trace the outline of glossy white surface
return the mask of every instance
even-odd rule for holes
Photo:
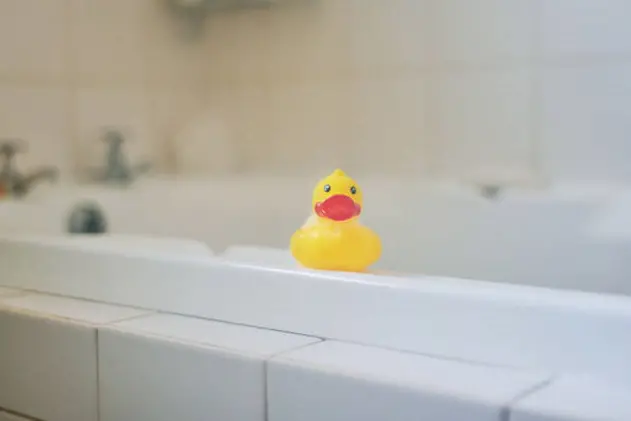
[[[384,253],[375,269],[489,280],[499,282],[616,293],[631,293],[627,277],[631,270],[631,241],[619,241],[594,234],[589,227],[598,221],[605,202],[621,195],[624,190],[612,185],[591,186],[553,185],[538,190],[526,184],[500,192],[497,200],[483,199],[478,185],[494,178],[480,176],[474,181],[425,183],[384,178],[363,177],[360,181],[365,193],[363,222],[382,235]],[[22,201],[2,202],[0,208],[0,234],[59,235],[65,231],[68,215],[73,206],[88,199],[97,201],[103,207],[111,233],[197,240],[217,252],[245,245],[286,249],[292,234],[309,215],[314,178],[261,177],[189,178],[144,178],[128,188],[64,185],[36,191]],[[258,259],[253,255],[248,259],[253,262]]]
[[[510,403],[525,393],[543,386],[550,379],[547,374],[523,372],[489,367],[331,341],[327,341],[284,354],[270,361],[268,371],[269,421],[342,421],[353,420],[376,421],[386,420],[409,421],[424,419],[435,421],[499,421],[504,419],[504,412]]]
[[[602,210],[598,216],[588,228],[589,231],[594,238],[604,239],[610,241],[631,242],[631,191],[630,193],[618,195],[605,202]]]
[[[90,250],[115,251],[121,252],[142,250],[159,254],[178,255],[209,256],[213,254],[212,250],[206,245],[199,241],[177,238],[160,237],[147,235],[143,236],[137,235],[114,234],[92,235],[64,235],[55,236],[35,235],[24,235],[19,237],[48,244],[72,245]]]
[[[202,242],[188,239],[151,236],[147,235],[143,236],[135,235],[113,234],[104,234],[106,235],[93,236],[89,235],[81,236],[71,236],[63,239],[63,241],[74,241],[84,247],[88,248],[118,250],[118,251],[129,250],[148,250],[159,253],[206,256],[212,254],[212,250]]]
[[[631,417],[631,404],[629,398],[631,391],[628,384],[624,385],[607,382],[593,376],[576,376],[566,375],[554,380],[551,384],[519,400],[511,409],[511,421],[618,421],[628,421]]]
[[[0,297],[15,296],[24,294],[25,292],[18,289],[0,287]]]
[[[9,310],[35,316],[41,316],[58,319],[63,319],[74,322],[95,325],[104,324],[123,319],[133,318],[146,313],[146,311],[94,302],[40,294],[30,294],[22,296],[5,298],[1,303],[3,308]]]
[[[231,246],[219,256],[228,261],[232,261],[263,265],[276,267],[297,268],[300,266],[293,257],[288,249],[273,248],[269,247],[245,246]]]
[[[0,349],[0,407],[48,421],[86,421],[97,420],[97,373],[96,326],[101,323],[107,323],[143,314],[139,311],[104,304],[83,302],[67,298],[45,296],[34,294],[0,300],[0,338],[9,338],[10,342]]]
[[[130,333],[156,339],[177,341],[185,346],[195,346],[240,353],[247,356],[269,357],[293,348],[300,347],[320,340],[316,338],[267,330],[189,317],[165,314],[156,314],[119,322],[109,325],[107,329]]]
[[[631,298],[535,288],[456,279],[427,277],[410,278],[273,268],[258,265],[229,263],[213,257],[181,256],[143,252],[88,250],[76,244],[61,245],[25,240],[2,240],[0,244],[0,267],[4,267],[3,283],[7,286],[27,288],[83,298],[326,338],[342,340],[465,360],[536,369],[553,372],[596,373],[603,377],[627,382],[631,372],[628,351],[631,347]]]
[[[215,419],[225,421],[266,421],[265,360],[276,354],[313,343],[319,339],[171,315],[154,315],[115,324],[99,330],[99,384],[101,421],[139,420],[165,421]]]

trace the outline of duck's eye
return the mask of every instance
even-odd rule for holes
[[[355,186],[352,186],[350,189],[351,194],[355,195],[357,192],[357,190]]]
[[[330,192],[331,188],[332,187],[328,184],[326,184],[323,189],[325,193],[326,191],[327,193]]]

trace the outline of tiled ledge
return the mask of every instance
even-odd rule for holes
[[[162,421],[197,419],[219,419],[223,421],[343,421],[359,419],[367,421],[430,419],[434,421],[603,421],[628,421],[631,408],[625,387],[587,377],[556,376],[542,371],[512,369],[445,359],[315,338],[176,315],[148,313],[133,309],[61,297],[27,293],[20,296],[0,298],[0,337],[11,340],[0,351],[0,408],[47,421],[121,420]],[[0,412],[0,421],[23,419]]]
[[[97,420],[97,326],[137,316],[147,312],[122,307],[38,294],[23,294],[21,295],[0,297],[0,336],[3,344],[0,349],[0,407],[46,421],[88,421]]]
[[[626,381],[631,373],[628,351],[631,346],[631,298],[562,291],[466,280],[423,277],[410,278],[387,276],[317,272],[286,267],[232,262],[209,255],[172,253],[167,250],[97,247],[62,239],[0,240],[0,265],[3,269],[2,282],[5,286],[209,319],[304,335],[357,343],[474,362],[556,372],[594,373],[612,379]],[[594,332],[595,337],[586,337],[585,331]]]
[[[114,324],[99,331],[99,381],[101,421],[138,420],[164,421],[175,420],[214,419],[225,421],[263,421],[267,419],[266,376],[266,361],[273,356],[320,341],[314,338],[172,315],[161,314]]]
[[[328,341],[284,354],[268,363],[268,397],[269,419],[277,421],[372,420],[391,420],[410,421],[422,419],[438,421],[478,421],[501,420],[509,409],[509,405],[521,396],[545,385],[549,379],[547,375],[446,360],[332,341]]]
[[[551,384],[526,396],[515,403],[512,408],[510,421],[557,421],[576,420],[601,421],[605,420],[622,421],[631,419],[631,405],[628,400],[631,395],[631,389],[628,384],[624,385],[616,384],[591,376],[562,375],[554,380]]]

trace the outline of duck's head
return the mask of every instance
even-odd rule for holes
[[[331,220],[337,222],[349,221],[358,217],[361,213],[363,201],[361,190],[354,180],[346,175],[343,171],[338,169],[320,181],[314,189],[312,203],[315,214],[319,217]]]

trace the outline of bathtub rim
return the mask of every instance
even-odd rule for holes
[[[530,331],[533,326],[543,329],[556,341],[572,348],[584,343],[586,339],[579,327],[583,324],[594,326],[604,342],[598,346],[604,349],[630,349],[631,342],[631,297],[515,285],[499,285],[490,282],[448,278],[383,276],[321,272],[230,262],[217,257],[186,256],[144,251],[86,249],[84,245],[66,243],[59,239],[0,238],[0,265],[3,269],[2,286],[245,325],[298,334],[481,363],[522,368],[541,368],[511,355],[513,343],[528,335],[536,339],[541,332]],[[598,349],[579,349],[568,364],[580,371],[598,369],[602,359]],[[433,316],[447,322],[444,337],[436,336],[426,318]],[[478,335],[492,343],[470,343],[472,334]],[[508,348],[498,351],[491,348],[508,340]],[[612,355],[612,361],[621,361],[622,355]],[[187,282],[190,289],[182,289],[182,282]],[[468,323],[473,332],[461,328]],[[462,350],[472,346],[473,352]]]

